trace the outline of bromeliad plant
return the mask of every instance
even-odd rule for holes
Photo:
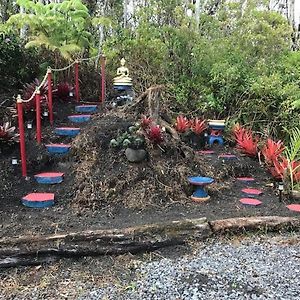
[[[147,130],[153,122],[152,118],[150,117],[148,117],[144,115],[142,115],[140,124],[142,129]]]
[[[19,136],[20,135],[16,133],[16,128],[15,126],[11,126],[11,124],[10,122],[6,122],[1,126],[0,127],[0,141],[2,142],[9,143],[13,143],[18,141]]]
[[[146,135],[146,136],[153,145],[160,145],[164,140],[163,133],[161,127],[158,125],[152,125],[145,131]]]
[[[266,164],[270,166],[274,165],[274,162],[278,162],[279,161],[279,157],[283,152],[285,150],[285,146],[284,146],[282,141],[278,141],[276,142],[270,138],[268,138],[266,143],[263,148],[261,152],[265,160]]]
[[[58,84],[55,92],[55,96],[60,100],[66,101],[70,99],[70,93],[73,92],[74,88],[72,85],[67,82],[63,82]]]
[[[205,120],[200,119],[197,117],[194,119],[188,120],[188,118],[181,115],[179,115],[176,120],[174,127],[181,137],[182,141],[190,145],[191,147],[196,148],[201,148],[205,143],[205,139],[203,134],[206,129],[207,129],[207,125]]]
[[[40,85],[40,81],[37,79],[36,78],[33,82],[28,84],[28,83],[24,85],[23,94],[23,100],[25,100],[30,99],[33,94],[38,86]],[[41,87],[40,90],[41,100],[41,104],[42,106],[46,106],[47,102],[48,84],[46,81]],[[36,101],[34,96],[32,100],[28,102],[24,102],[23,106],[25,111],[25,112],[34,111],[36,107]]]
[[[233,131],[233,136],[235,140],[237,145],[236,148],[242,152],[244,154],[251,157],[256,157],[258,153],[258,138],[254,136],[252,130],[244,128],[238,124],[234,126]]]
[[[207,128],[207,125],[205,120],[201,120],[201,119],[196,118],[190,121],[190,128],[195,135],[199,135],[203,133]]]
[[[179,133],[186,133],[190,128],[190,121],[185,117],[181,115],[179,115],[176,120],[175,127],[176,131]]]

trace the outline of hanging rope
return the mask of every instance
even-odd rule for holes
[[[46,73],[42,81],[38,87],[36,87],[36,89],[33,93],[29,99],[25,100],[22,99],[23,104],[24,103],[27,103],[33,100],[33,99],[36,95],[37,91],[39,91],[45,83],[47,80],[48,73]]]
[[[49,69],[50,70],[54,72],[59,72],[64,71],[69,69],[77,63],[86,61],[90,61],[98,58],[99,59],[98,55],[96,56],[95,56],[88,58],[77,59],[69,65],[63,68],[57,69],[52,69],[50,66]],[[48,70],[44,77],[41,83],[40,84],[33,93],[29,99],[25,100],[22,99],[23,104],[24,103],[27,103],[31,101],[32,101],[36,94],[38,90],[40,90],[47,80],[48,72]]]

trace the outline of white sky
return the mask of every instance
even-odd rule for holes
[[[295,11],[296,19],[295,17],[296,24],[299,24],[300,22],[300,0],[295,0]]]

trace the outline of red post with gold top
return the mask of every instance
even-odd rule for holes
[[[36,135],[37,143],[40,144],[41,144],[42,138],[41,121],[41,99],[40,90],[38,89],[37,88],[35,97],[36,103]]]
[[[22,176],[25,177],[27,176],[27,170],[26,155],[25,136],[24,124],[23,111],[23,103],[20,95],[18,95],[17,100],[17,105],[18,121],[20,140],[20,152],[21,160]]]
[[[76,60],[75,65],[75,94],[76,102],[79,102],[80,101],[80,97],[79,82],[79,62],[80,61]]]
[[[50,123],[53,127],[54,120],[53,111],[53,102],[52,85],[52,72],[50,67],[49,66],[47,71],[48,77],[48,101],[49,119]]]

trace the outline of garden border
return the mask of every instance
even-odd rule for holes
[[[37,265],[47,262],[51,262],[59,258],[66,257],[101,256],[102,255],[117,255],[127,253],[136,253],[148,251],[152,251],[169,246],[182,245],[187,243],[191,240],[196,241],[204,240],[217,235],[232,234],[263,230],[265,232],[296,229],[300,229],[300,218],[296,217],[263,216],[261,217],[249,217],[222,219],[213,221],[209,221],[205,218],[191,219],[186,219],[161,223],[149,224],[140,226],[118,229],[108,229],[94,230],[37,236],[5,237],[0,239],[0,268],[14,267],[19,266]]]

